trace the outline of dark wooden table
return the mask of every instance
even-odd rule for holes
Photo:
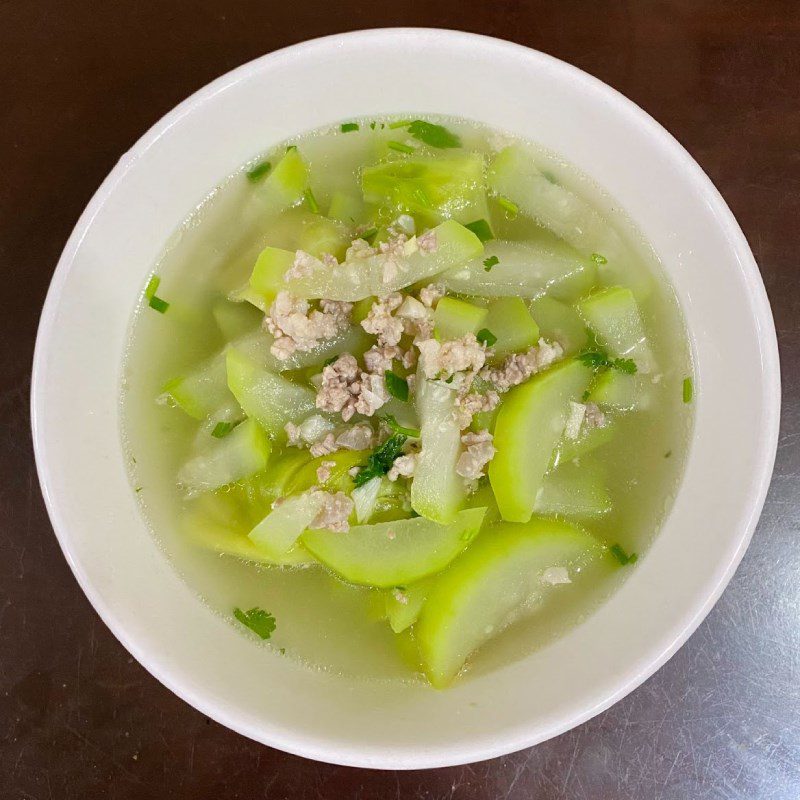
[[[0,339],[0,798],[211,800],[230,798],[428,799],[702,800],[717,798],[796,800],[800,795],[800,341],[800,6],[797,0],[690,0],[618,2],[494,0],[291,2],[113,2],[0,0],[0,267],[2,278]],[[102,178],[142,132],[185,96],[221,73],[265,52],[311,37],[352,29],[406,24],[461,28],[516,40],[571,62],[621,90],[671,130],[706,170],[728,201],[752,244],[772,302],[781,346],[784,386],[783,430],[773,484],[758,531],[740,569],[716,608],[688,643],[660,672],[611,710],[569,733],[531,750],[475,766],[414,773],[369,772],[316,764],[257,745],[215,724],[176,698],[136,664],[95,615],[59,551],[41,500],[31,452],[28,405],[30,365],[38,315],[54,266],[72,226]]]

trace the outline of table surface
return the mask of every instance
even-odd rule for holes
[[[800,295],[796,280],[800,238],[800,19],[797,0],[614,2],[496,0],[492,2],[298,2],[111,2],[0,1],[0,175],[0,266],[4,288],[0,330],[0,798],[171,798],[353,798],[618,800],[622,798],[681,800],[724,798],[797,800],[800,796],[800,412],[794,389],[800,390]],[[307,38],[358,28],[412,24],[465,29],[512,39],[569,61],[619,89],[659,120],[686,146],[726,197],[753,247],[772,303],[780,342],[784,387],[782,431],[772,487],[751,547],[725,594],[694,636],[663,669],[612,709],[568,733],[530,750],[483,763],[434,771],[401,773],[355,770],[314,763],[260,746],[217,725],[179,700],[140,667],[107,630],[83,596],[58,548],[43,506],[32,459],[28,405],[30,365],[38,315],[56,260],[77,217],[106,173],[145,130],[184,97],[216,76],[258,55]]]

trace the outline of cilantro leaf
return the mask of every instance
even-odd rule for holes
[[[461,146],[461,141],[459,137],[443,126],[421,120],[415,120],[408,125],[407,130],[413,137],[432,147],[441,148],[456,148]]]
[[[578,360],[591,369],[597,369],[610,366],[611,363],[606,354],[601,351],[584,351],[577,356]]]
[[[373,451],[368,458],[366,464],[362,466],[353,480],[356,487],[362,486],[374,477],[379,477],[389,472],[396,458],[400,456],[407,437],[403,434],[395,433],[388,440]]]
[[[419,438],[421,434],[420,430],[418,429],[407,427],[400,425],[393,415],[387,415],[384,419],[385,422],[392,431],[397,434],[401,434],[410,438]]]
[[[626,374],[635,374],[637,371],[637,365],[632,359],[626,358],[617,358],[612,363],[612,367]]]
[[[390,370],[386,370],[384,374],[387,391],[395,398],[404,402],[408,400],[409,394],[409,388],[406,380]]]
[[[484,269],[488,272],[491,271],[492,267],[499,264],[499,258],[495,255],[487,258],[483,260]]]
[[[236,619],[251,630],[262,639],[269,639],[276,628],[276,621],[274,616],[270,613],[258,607],[254,607],[247,611],[243,611],[237,607],[232,611]]]

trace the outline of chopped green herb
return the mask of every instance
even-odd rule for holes
[[[255,183],[268,174],[271,169],[271,161],[266,160],[257,164],[246,172],[246,177],[251,183]]]
[[[268,612],[258,607],[254,607],[246,612],[237,607],[232,610],[236,619],[251,630],[262,639],[269,639],[276,628],[276,621],[274,616]]]
[[[637,365],[632,359],[626,358],[617,358],[612,363],[612,367],[626,374],[635,374],[637,371]]]
[[[407,437],[402,434],[393,434],[388,440],[372,452],[353,480],[356,487],[363,485],[373,478],[385,475],[391,468],[396,458],[400,456]]]
[[[293,150],[297,150],[297,145],[290,145],[286,147],[286,151],[287,153]]]
[[[279,649],[279,652],[281,655],[285,655],[286,651],[287,650],[283,647]]]
[[[598,253],[592,253],[591,260],[598,265],[602,265],[607,264],[607,259],[602,255]]]
[[[582,395],[581,400],[583,403],[587,402],[590,396],[590,389],[586,389]]]
[[[360,234],[360,238],[366,241],[371,244],[378,232],[378,230],[375,226],[365,231]]]
[[[407,401],[409,396],[409,390],[407,381],[390,370],[386,370],[384,374],[387,391],[394,397],[402,401]]]
[[[150,279],[147,284],[144,292],[146,299],[150,300],[154,297],[159,285],[161,280],[159,276],[153,275]]]
[[[496,256],[491,256],[483,260],[484,269],[488,272],[491,271],[492,267],[499,263],[499,258]]]
[[[586,351],[581,353],[576,357],[586,366],[593,369],[597,369],[610,366],[611,363],[606,354],[600,351]]]
[[[339,356],[337,355],[333,355],[323,361],[323,367],[325,367],[329,366],[338,360]]]
[[[413,120],[409,119],[402,120],[398,120],[388,124],[389,129],[405,128],[412,124]]]
[[[611,553],[621,565],[633,564],[638,560],[638,556],[635,552],[628,555],[625,550],[618,544],[614,544],[609,549]]]
[[[135,487],[135,493],[137,493],[137,494],[141,492],[143,487],[141,486],[137,486],[139,487]]]
[[[394,433],[401,434],[410,438],[420,438],[421,433],[419,429],[411,428],[400,425],[393,415],[387,415],[384,419],[385,422]]]
[[[408,132],[415,138],[432,147],[439,148],[456,148],[461,146],[461,141],[459,137],[443,126],[420,120],[415,120],[408,125]]]
[[[341,132],[344,133],[351,132],[359,130],[359,124],[350,122],[352,123],[345,123],[341,124]]]
[[[374,121],[373,120],[370,124],[370,127],[373,131],[376,127],[376,122]]]
[[[239,423],[235,422],[219,421],[215,426],[211,433],[212,437],[217,438],[223,438],[229,434]]]
[[[391,149],[399,152],[406,153],[413,153],[415,149],[409,145],[393,140],[387,141],[387,146]]]
[[[454,374],[452,375],[450,375],[445,381],[446,384],[452,384],[454,379]]]
[[[150,298],[149,303],[149,307],[163,314],[168,310],[170,304],[162,299],[155,296]]]
[[[480,219],[464,225],[465,227],[472,231],[482,242],[486,242],[495,238],[488,221],[484,219]]]
[[[315,197],[310,187],[305,189],[304,194],[303,192],[304,199],[309,208],[312,213],[319,213],[319,206]]]
[[[600,350],[588,350],[579,354],[577,358],[586,366],[592,369],[613,368],[621,372],[628,374],[635,374],[637,371],[637,365],[632,359],[624,358],[611,359],[606,353]]]
[[[692,401],[693,395],[693,383],[691,377],[686,377],[683,382],[682,388],[682,392],[683,402],[688,404]]]
[[[497,199],[498,204],[505,210],[509,219],[515,219],[519,212],[519,208],[517,204],[510,200],[502,196],[498,196]]]
[[[669,450],[664,454],[664,458],[670,458],[672,454],[672,452],[673,451]]]
[[[493,346],[497,341],[497,337],[489,330],[485,328],[478,331],[476,335],[477,340],[483,343],[489,347]]]
[[[543,170],[541,173],[544,178],[549,182],[553,184],[558,184],[558,181],[553,173]]]

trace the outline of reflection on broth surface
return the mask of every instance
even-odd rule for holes
[[[183,224],[167,245],[132,324],[122,392],[123,430],[134,486],[151,527],[176,567],[212,610],[240,625],[232,610],[264,609],[277,623],[267,646],[313,667],[382,680],[427,680],[444,688],[468,665],[467,677],[521,657],[581,622],[632,571],[669,510],[682,469],[692,419],[683,384],[692,374],[680,310],[653,254],[624,214],[594,184],[557,156],[479,125],[454,119],[353,120],[282,144],[227,179]]]

